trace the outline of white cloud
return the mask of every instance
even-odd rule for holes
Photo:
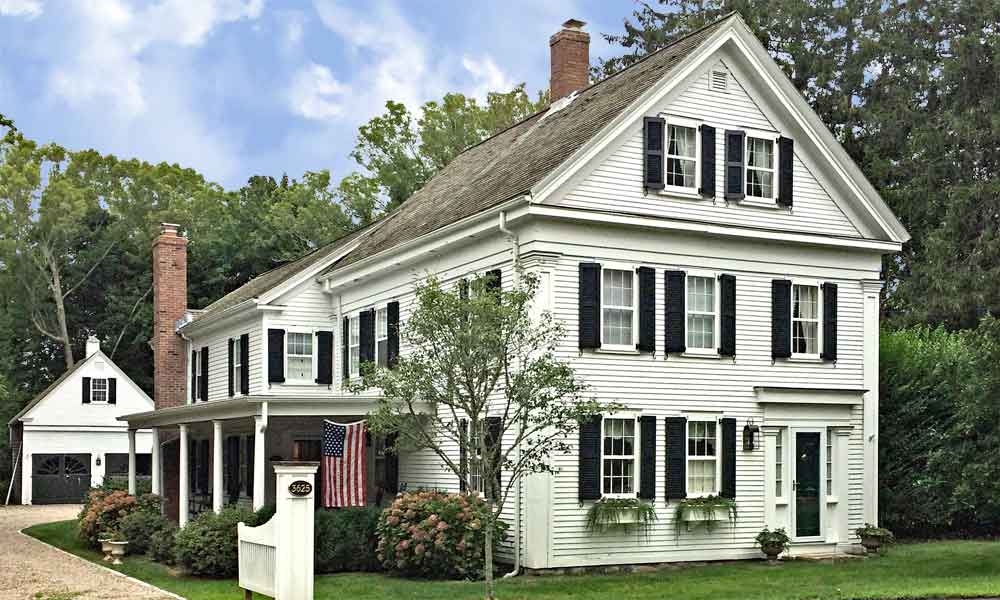
[[[506,91],[512,89],[517,83],[499,68],[490,56],[485,56],[477,59],[470,56],[463,56],[462,65],[473,77],[475,84],[470,94],[477,98],[484,98],[487,93],[495,91]]]
[[[29,19],[33,19],[41,15],[43,11],[43,6],[41,0],[0,0],[0,16],[23,17]]]
[[[310,63],[294,74],[288,93],[288,99],[295,113],[308,119],[327,120],[339,117],[344,114],[343,102],[349,91],[347,87],[337,81],[327,67],[314,63]]]

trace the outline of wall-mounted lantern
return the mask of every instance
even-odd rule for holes
[[[743,429],[743,447],[744,451],[754,451],[757,447],[757,437],[759,433],[759,428],[756,424],[755,426],[753,418],[749,418]]]
[[[96,466],[100,467],[102,463],[101,458],[99,455],[96,459]]]

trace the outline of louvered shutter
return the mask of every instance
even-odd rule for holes
[[[656,477],[656,417],[647,415],[639,418],[640,432],[640,460],[638,497],[644,499],[655,499]]]
[[[779,187],[778,204],[787,207],[791,207],[793,203],[793,176],[794,154],[794,142],[791,138],[780,137],[778,141],[778,183]]]
[[[201,370],[202,376],[200,382],[199,399],[202,401],[206,401],[210,398],[208,393],[209,385],[209,347],[203,347],[200,352]]]
[[[268,383],[282,383],[285,381],[284,370],[284,341],[285,331],[282,329],[268,329]]]
[[[333,331],[316,331],[317,345],[317,375],[315,382],[322,385],[328,385],[332,384],[333,376]]]
[[[744,173],[745,131],[726,130],[725,135],[725,193],[724,197],[728,200],[739,200],[745,198],[744,187]]]
[[[233,397],[235,395],[234,366],[234,362],[235,358],[234,353],[234,347],[235,341],[231,337],[228,341],[228,360],[227,364],[228,378],[228,393],[229,397]]]
[[[720,489],[720,495],[724,497],[734,499],[736,495],[736,419],[732,418],[721,418],[722,440],[721,449],[722,453],[721,460],[722,458],[721,471],[722,479]]]
[[[700,125],[701,151],[701,184],[700,191],[701,195],[707,198],[715,198],[716,147],[716,131],[714,127],[706,125]]]
[[[350,329],[350,321],[349,317],[344,317],[342,325],[342,351],[341,355],[342,369],[342,375],[343,379],[348,379],[350,376],[350,360],[349,351]]]
[[[600,341],[601,321],[600,284],[600,276],[601,268],[599,263],[579,263],[579,345],[580,349],[591,348],[598,348],[602,345]]]
[[[249,334],[243,334],[240,338],[240,354],[241,370],[240,393],[243,395],[249,395]]]
[[[82,395],[81,397],[82,403],[91,403],[91,377],[82,377]]]
[[[110,404],[116,404],[116,390],[117,386],[116,378],[107,378],[107,402]]]
[[[639,340],[636,348],[643,352],[655,352],[655,270],[650,267],[638,267],[639,300]]]
[[[579,439],[579,462],[578,485],[578,497],[580,501],[597,500],[601,499],[600,472],[601,450],[601,435],[602,417],[596,416],[580,424]]]
[[[469,441],[468,421],[462,418],[459,422],[459,468],[460,472],[459,483],[460,492],[467,492],[468,466],[467,446]]]
[[[197,366],[196,368],[197,360],[197,351],[191,351],[190,372],[190,398],[193,404],[197,399]]]
[[[644,157],[644,189],[649,190],[662,190],[664,186],[664,152],[665,122],[664,118],[644,117],[643,147]]]
[[[721,321],[719,354],[723,356],[735,356],[736,350],[736,281],[733,275],[724,274],[719,277],[720,293],[720,313]]]
[[[375,358],[375,313],[374,309],[360,312],[359,321],[359,361],[361,364],[374,362]]]
[[[398,434],[389,434],[386,438],[385,444],[386,448],[391,450],[385,454],[384,458],[385,464],[385,480],[384,489],[395,497],[399,490],[399,456],[396,447],[398,440]]]
[[[837,323],[838,319],[837,296],[837,284],[831,283],[824,283],[822,287],[823,297],[823,334],[822,344],[823,344],[821,356],[824,360],[833,361],[837,361]]]
[[[791,280],[772,280],[772,359],[789,358],[791,354]]]
[[[685,326],[685,271],[666,271],[665,276],[665,352],[670,353],[681,353],[686,351]]]
[[[495,472],[492,482],[483,482],[490,487],[486,490],[487,496],[495,499],[499,498],[501,487],[501,482],[502,466],[500,462],[502,455],[502,419],[499,417],[485,417],[485,423],[486,427],[485,436],[486,447],[491,454]]]
[[[246,479],[246,491],[248,496],[253,497],[254,471],[255,439],[255,435],[249,435],[245,437],[246,451],[247,474]]]
[[[687,420],[683,417],[666,417],[665,422],[666,478],[666,497],[668,501],[672,499],[682,499],[686,497],[686,438]]]
[[[387,348],[387,364],[389,368],[393,368],[397,363],[399,355],[400,342],[399,327],[399,301],[395,301],[387,303],[387,327],[388,331]]]

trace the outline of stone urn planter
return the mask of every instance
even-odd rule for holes
[[[861,538],[861,544],[866,550],[867,554],[877,556],[879,555],[881,546],[882,548],[882,541],[881,537],[869,536]]]
[[[762,552],[766,555],[768,563],[772,565],[776,565],[779,564],[778,557],[785,549],[784,544],[776,543],[768,544],[761,547]]]
[[[772,530],[766,527],[757,536],[755,539],[756,544],[760,547],[762,553],[767,557],[767,561],[769,565],[779,565],[778,556],[788,548],[790,541],[789,536],[784,528],[779,528]]]
[[[855,529],[855,535],[857,535],[866,551],[866,555],[879,556],[885,547],[895,542],[895,539],[890,530],[867,523],[862,527]]]
[[[128,543],[127,541],[110,541],[111,549],[111,555],[113,558],[112,565],[119,565],[123,564],[121,558],[125,556]]]
[[[102,538],[98,540],[101,545],[101,550],[105,555],[103,559],[106,562],[110,562],[112,559],[112,554],[111,537],[107,538]]]

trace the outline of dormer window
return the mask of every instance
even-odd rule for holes
[[[92,378],[90,387],[91,395],[91,403],[106,403],[108,399],[108,380],[105,378]]]

